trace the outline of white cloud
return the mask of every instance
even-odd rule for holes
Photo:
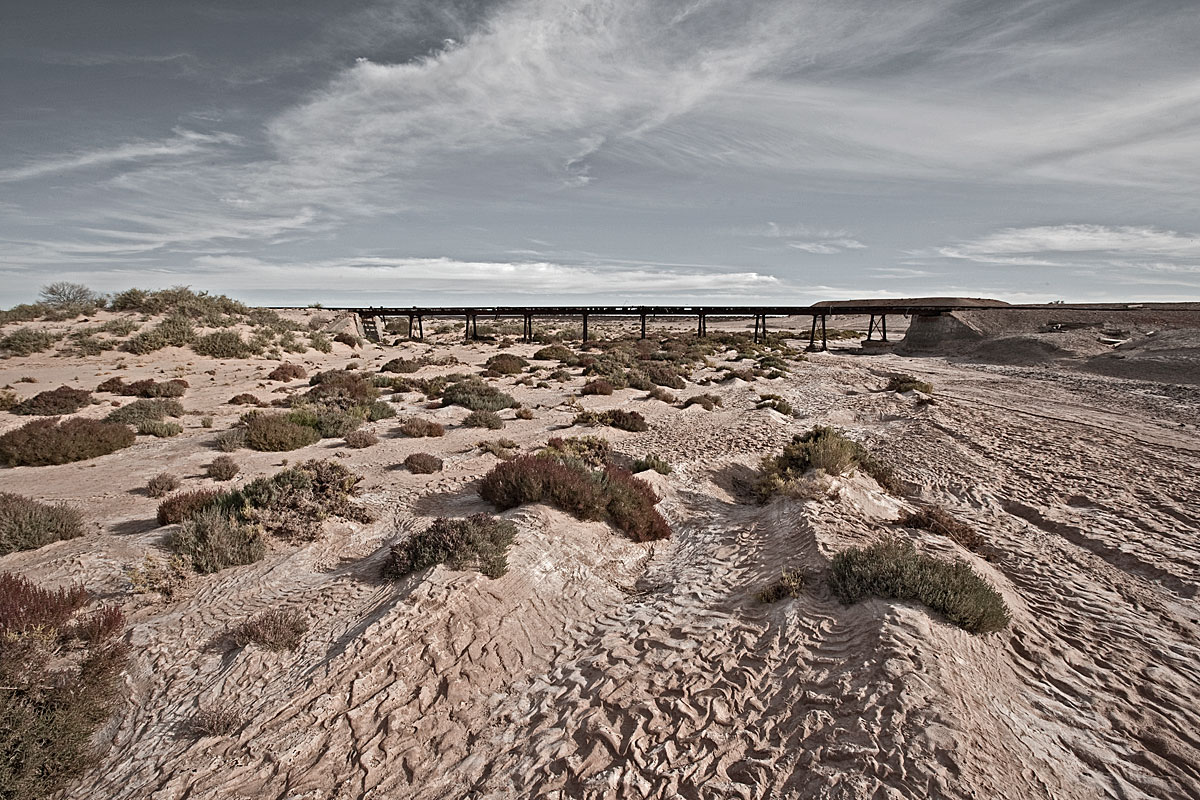
[[[31,162],[19,167],[0,169],[0,183],[23,181],[76,170],[140,162],[149,160],[193,155],[213,146],[235,144],[239,141],[238,137],[228,134],[204,134],[176,128],[174,137],[158,141],[138,141],[115,146],[110,148],[72,153]]]

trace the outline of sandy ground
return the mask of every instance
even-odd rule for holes
[[[382,443],[355,451],[332,439],[286,455],[237,451],[240,483],[305,458],[334,457],[367,477],[362,501],[378,513],[376,524],[331,523],[319,542],[275,549],[261,563],[195,579],[169,603],[131,594],[123,571],[165,543],[144,483],[165,469],[200,487],[214,437],[244,410],[222,403],[240,391],[275,397],[268,360],[218,362],[175,349],[147,356],[31,357],[0,362],[0,378],[25,396],[63,382],[91,389],[107,376],[188,378],[186,431],[176,439],[149,439],[109,456],[72,465],[0,470],[0,488],[44,499],[66,499],[84,509],[96,530],[82,538],[0,558],[0,565],[57,586],[78,579],[126,608],[134,657],[127,675],[128,700],[98,737],[107,748],[102,765],[64,794],[71,798],[305,798],[1171,798],[1196,797],[1200,778],[1200,468],[1200,393],[1196,387],[1092,375],[1064,369],[851,354],[852,343],[798,364],[789,378],[693,386],[676,394],[718,393],[725,405],[712,412],[644,400],[641,390],[579,399],[584,407],[637,409],[651,422],[647,433],[568,427],[575,412],[562,404],[584,380],[548,389],[503,386],[536,413],[494,432],[462,428],[463,408],[432,409],[415,393],[395,407],[446,423],[444,439],[400,438],[396,419],[371,424]],[[497,460],[474,450],[476,440],[505,436],[532,451],[553,435],[604,434],[622,454],[665,456],[676,468],[668,477],[648,472],[674,533],[670,541],[635,545],[602,523],[583,523],[539,504],[506,512],[519,528],[507,575],[497,580],[438,567],[396,583],[379,578],[388,544],[436,518],[488,510],[473,486]],[[1001,591],[1013,610],[1013,624],[997,635],[971,636],[917,605],[879,600],[842,607],[824,585],[829,558],[840,548],[873,540],[916,499],[944,504],[985,534],[987,559],[930,534],[919,535],[923,550],[965,559]],[[840,426],[897,465],[909,497],[896,500],[863,477],[842,478],[829,498],[755,504],[745,495],[759,458],[817,422]],[[295,654],[213,647],[215,638],[258,611],[285,606],[303,610],[311,628]],[[455,341],[366,349],[359,363],[369,370],[398,355],[450,352],[476,366],[497,347]],[[241,708],[246,722],[232,736],[195,738],[187,724],[199,703],[224,701]],[[803,596],[766,606],[753,599],[785,567],[807,573]],[[881,390],[894,369],[934,383],[934,405]],[[435,475],[412,475],[396,465],[420,450],[443,455],[447,468]],[[311,370],[347,364],[354,352],[338,344],[333,354],[291,357]],[[753,408],[760,392],[787,397],[796,417]],[[26,420],[0,413],[1,431]],[[199,426],[202,413],[217,417],[212,431]],[[422,376],[466,368],[425,368]]]

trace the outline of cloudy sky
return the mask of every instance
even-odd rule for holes
[[[7,0],[0,11],[0,305],[30,301],[49,280],[76,280],[103,291],[185,285],[265,303],[777,302],[873,296],[967,295],[1011,300],[1200,299],[1200,18],[1195,0],[291,0],[25,0]]]

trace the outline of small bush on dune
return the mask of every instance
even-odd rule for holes
[[[157,512],[157,520],[160,525],[176,524],[184,521],[202,509],[213,505],[222,494],[220,490],[209,488],[202,488],[181,492],[169,497],[159,504]]]
[[[907,527],[928,530],[939,535],[946,536],[967,549],[978,550],[984,543],[984,539],[975,529],[959,520],[943,507],[935,505],[928,505],[902,515],[897,524]]]
[[[485,428],[493,430],[503,429],[504,425],[504,421],[495,412],[485,411],[472,411],[464,420],[462,424],[466,427],[472,427]]]
[[[96,392],[108,392],[125,396],[136,396],[146,398],[181,398],[189,387],[187,380],[175,379],[159,382],[152,379],[146,379],[127,384],[119,377],[115,377],[106,380],[97,386]]]
[[[258,614],[235,628],[231,633],[232,638],[239,647],[253,643],[275,652],[292,651],[298,649],[309,626],[306,616],[296,609],[283,608],[267,610]]]
[[[647,455],[635,461],[631,471],[636,473],[648,470],[652,470],[666,476],[672,472],[672,468],[669,462],[659,457],[652,455]]]
[[[612,383],[607,380],[601,378],[590,381],[583,386],[580,391],[582,395],[612,395],[614,391],[614,387]]]
[[[590,436],[580,437],[553,437],[549,439],[545,448],[540,452],[545,455],[552,456],[561,460],[578,460],[589,466],[598,467],[607,464],[612,455],[610,442],[602,437]]]
[[[228,400],[226,404],[235,405],[252,405],[259,406],[263,405],[262,401],[254,395],[249,393],[239,393]]]
[[[379,437],[371,431],[357,430],[349,433],[344,437],[347,446],[357,449],[364,449],[375,445],[379,443]]]
[[[185,413],[182,405],[177,400],[165,399],[139,399],[126,406],[115,410],[106,416],[106,422],[135,425],[150,421],[161,421],[168,417],[182,417]]]
[[[57,340],[56,336],[48,332],[31,328],[20,328],[6,335],[0,337],[0,351],[13,356],[27,356],[50,349]]]
[[[191,343],[192,348],[198,355],[221,359],[245,359],[261,353],[261,349],[246,341],[235,331],[218,331],[200,337]]]
[[[245,446],[247,434],[245,428],[233,428],[223,431],[216,436],[214,440],[214,445],[216,449],[222,452],[233,452]]]
[[[877,461],[861,445],[828,426],[816,426],[809,431],[795,436],[779,456],[764,457],[761,466],[761,476],[756,490],[762,500],[785,490],[789,484],[801,478],[807,470],[816,469],[837,476],[856,466],[873,477],[888,491],[894,491],[896,484],[889,468]]]
[[[868,547],[848,549],[835,556],[831,564],[830,588],[843,604],[851,604],[871,596],[919,602],[945,615],[950,622],[972,633],[985,633],[1003,629],[1010,622],[1010,614],[1002,597],[964,562],[942,560],[919,553],[911,542],[898,538],[888,538]]]
[[[63,503],[47,504],[12,493],[0,492],[0,556],[19,551],[39,548],[52,542],[75,538],[83,534],[83,517],[79,511]]]
[[[427,453],[414,453],[406,457],[403,463],[408,470],[415,474],[429,474],[440,472],[443,466],[443,462],[441,458]]]
[[[146,556],[141,564],[128,567],[125,572],[134,593],[141,594],[157,593],[169,600],[185,586],[192,571],[191,560],[185,556],[176,554],[168,559],[159,558],[154,556]]]
[[[12,409],[12,413],[22,415],[54,416],[74,413],[91,401],[91,394],[88,390],[76,389],[63,385],[55,389],[41,392],[18,404]]]
[[[369,412],[367,408],[360,406],[345,408],[335,404],[324,403],[297,406],[285,416],[288,421],[314,429],[320,438],[342,437],[363,426]]]
[[[526,420],[530,420],[534,419],[534,414],[533,410],[527,407],[521,407],[516,410],[515,415],[517,419]]]
[[[654,399],[669,404],[674,404],[677,400],[676,396],[666,389],[662,387],[656,387],[651,389],[647,399]]]
[[[227,481],[232,479],[237,475],[240,470],[239,465],[229,455],[222,455],[214,459],[206,468],[206,473],[209,478],[220,481]]]
[[[756,405],[756,409],[769,409],[774,410],[781,414],[791,416],[793,412],[793,408],[789,402],[781,396],[776,394],[763,394]]]
[[[240,708],[233,704],[217,703],[201,704],[190,719],[190,727],[193,734],[200,737],[229,735],[245,724]]]
[[[295,450],[318,442],[322,435],[314,428],[291,420],[289,414],[264,414],[255,412],[245,418],[245,444],[252,449],[269,452],[281,452]]]
[[[795,598],[799,597],[804,585],[804,577],[801,572],[784,570],[779,580],[770,586],[756,593],[755,597],[757,601],[763,604],[768,604],[776,602],[786,597]]]
[[[509,375],[518,374],[528,366],[528,362],[524,359],[513,354],[505,353],[500,353],[489,358],[486,362],[486,367],[491,371],[503,375]]]
[[[714,408],[723,404],[722,399],[716,395],[705,393],[707,394],[696,395],[689,398],[683,403],[684,409],[693,405],[699,405],[707,411],[712,411]]]
[[[424,419],[414,417],[406,420],[401,424],[399,430],[405,436],[413,438],[432,437],[440,437],[444,435],[445,431],[444,427],[439,423]]]
[[[354,371],[332,370],[315,375],[309,380],[313,387],[302,398],[307,402],[333,404],[346,408],[354,406],[366,406],[379,399],[379,391],[367,377]]]
[[[353,348],[358,348],[362,346],[363,340],[356,335],[348,332],[339,332],[333,336],[333,341],[347,345]]]
[[[573,365],[578,360],[578,356],[568,348],[559,344],[555,344],[540,349],[531,357],[535,360],[557,361],[569,365]]]
[[[171,538],[171,545],[176,552],[189,558],[195,570],[203,574],[211,574],[226,568],[254,563],[262,559],[267,551],[261,534],[256,527],[239,523],[230,517],[225,510],[214,503],[195,511],[184,522]]]
[[[519,450],[519,446],[515,441],[504,438],[494,440],[485,440],[476,443],[476,447],[481,451],[492,455],[503,460],[509,459],[515,456]]]
[[[295,380],[307,379],[308,376],[306,371],[302,366],[291,363],[283,363],[272,370],[267,376],[269,380],[285,382]]]
[[[180,487],[181,483],[179,477],[171,473],[163,472],[148,481],[146,489],[147,495],[152,498],[163,498]]]
[[[672,368],[660,365],[647,365],[646,370],[646,377],[657,386],[679,390],[684,389],[686,385],[682,377]]]
[[[137,433],[143,435],[151,435],[160,438],[167,438],[176,436],[182,433],[183,429],[182,425],[173,422],[148,420],[138,423]]]
[[[327,354],[332,352],[332,342],[328,335],[322,332],[314,331],[309,334],[309,342],[311,347],[316,351]]]
[[[392,547],[385,568],[386,576],[397,578],[442,563],[455,570],[477,570],[489,578],[499,578],[507,572],[507,552],[516,535],[516,527],[510,522],[484,514],[477,514],[465,519],[439,518],[428,528]]]
[[[63,421],[53,417],[31,421],[22,427],[0,435],[0,462],[10,466],[36,466],[64,464],[102,456],[132,445],[136,438],[134,432],[126,425],[76,418]]]
[[[0,411],[9,411],[21,402],[19,395],[13,391],[8,389],[4,389],[0,391]]]
[[[425,363],[423,359],[414,359],[396,358],[387,362],[380,367],[380,372],[387,372],[401,374],[409,374],[417,372]]]
[[[611,523],[635,542],[644,542],[669,538],[670,530],[665,520],[655,508],[658,498],[650,485],[623,469],[610,465],[602,472],[602,487],[607,500],[606,513]]]
[[[312,540],[320,534],[321,522],[332,515],[362,522],[370,521],[368,510],[350,503],[362,478],[338,462],[325,460],[309,460],[268,477],[257,478],[223,500],[224,508],[238,520],[260,526],[267,532],[285,540]]]
[[[573,425],[586,425],[590,426],[605,425],[632,432],[639,432],[646,431],[649,427],[645,419],[641,414],[621,409],[614,409],[600,412],[586,411],[578,414],[573,421]]]
[[[889,375],[889,381],[885,391],[903,392],[912,391],[917,391],[926,394],[932,394],[933,388],[931,384],[920,380],[911,375],[900,373]]]
[[[474,379],[468,379],[447,385],[442,393],[442,401],[444,406],[457,405],[473,411],[497,411],[519,405],[513,398],[494,387]]]

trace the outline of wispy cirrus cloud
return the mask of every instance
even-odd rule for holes
[[[238,144],[240,137],[223,133],[205,134],[177,128],[172,137],[156,141],[137,141],[120,144],[107,148],[70,153],[32,161],[23,165],[0,170],[0,183],[24,181],[84,169],[125,165],[160,159],[194,155],[214,146]]]

